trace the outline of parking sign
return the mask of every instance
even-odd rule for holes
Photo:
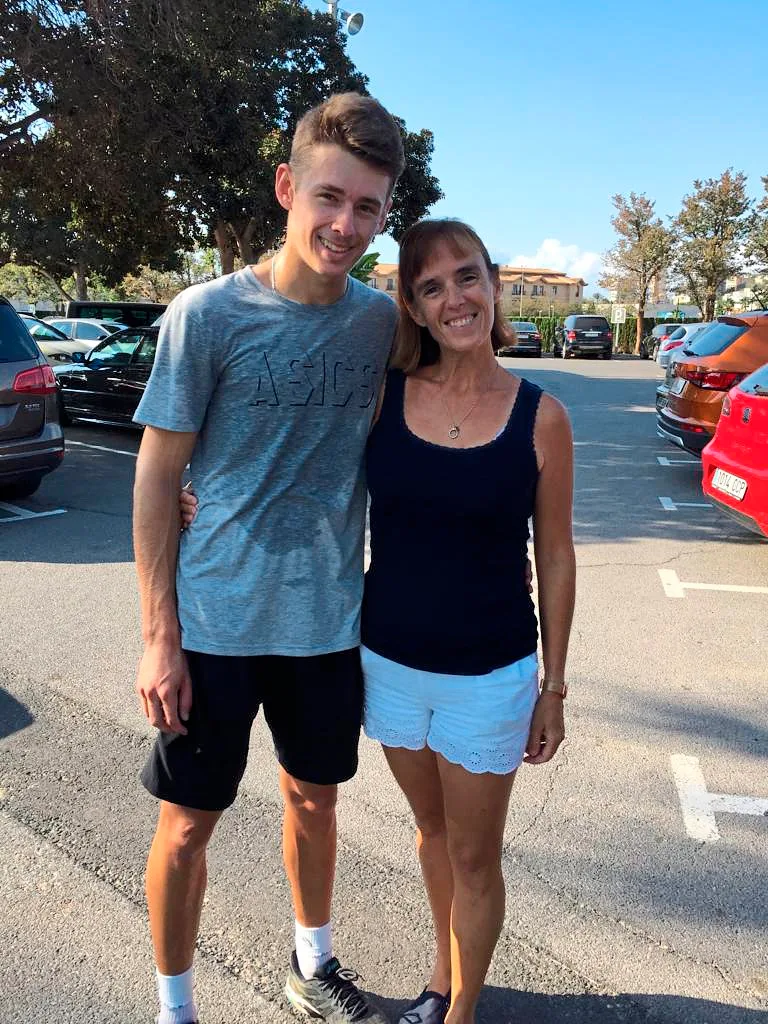
[[[616,305],[612,306],[611,322],[615,324],[622,324],[626,322],[626,306]]]

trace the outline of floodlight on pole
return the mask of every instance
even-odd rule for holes
[[[328,14],[334,18],[334,22],[338,17],[344,23],[347,33],[351,36],[356,35],[362,29],[364,21],[364,17],[362,13],[356,12],[351,13],[345,10],[338,8],[338,0],[327,0],[328,4]]]

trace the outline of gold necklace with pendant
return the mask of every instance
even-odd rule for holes
[[[448,431],[448,437],[453,440],[457,439],[460,435],[461,431],[461,427],[475,409],[483,397],[490,389],[490,383],[492,378],[495,374],[495,367],[489,378],[488,385],[483,390],[467,412],[458,421],[454,416],[443,393],[443,383],[440,383],[440,396],[448,413],[450,425]]]

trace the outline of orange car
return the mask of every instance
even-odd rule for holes
[[[677,361],[670,364],[665,382],[656,390],[657,434],[674,444],[698,456],[714,435],[726,393],[748,375],[768,361],[768,310],[721,316],[708,327],[696,334]]]

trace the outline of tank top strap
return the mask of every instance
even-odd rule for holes
[[[383,403],[379,415],[378,423],[389,428],[396,427],[402,420],[404,404],[404,393],[406,376],[401,369],[391,369],[387,371]]]
[[[533,446],[534,430],[537,412],[543,391],[540,387],[521,377],[519,390],[512,416],[514,430],[510,432],[516,434],[519,439],[521,435]]]

